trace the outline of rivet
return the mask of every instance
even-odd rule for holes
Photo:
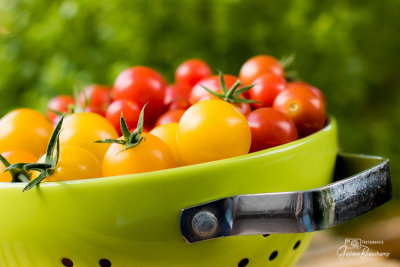
[[[214,235],[217,230],[218,226],[218,220],[214,214],[209,211],[201,211],[199,212],[193,216],[192,223],[192,228],[195,234],[202,237],[210,237]]]

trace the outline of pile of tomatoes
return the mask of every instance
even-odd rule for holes
[[[22,108],[6,114],[0,121],[0,151],[2,158],[0,181],[7,182],[29,181],[43,174],[44,181],[53,181],[111,176],[151,171],[217,160],[242,155],[287,143],[309,135],[323,128],[326,122],[326,101],[321,91],[311,85],[300,81],[286,82],[284,69],[278,60],[268,55],[259,55],[248,60],[242,65],[238,76],[220,73],[216,75],[203,60],[191,59],[184,62],[175,70],[175,83],[167,85],[162,75],[149,67],[135,66],[127,69],[118,75],[113,86],[91,85],[75,96],[62,95],[51,99],[48,105],[47,117],[34,110]]]

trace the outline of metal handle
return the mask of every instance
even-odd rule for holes
[[[326,229],[335,226],[369,211],[391,199],[392,193],[389,165],[389,160],[378,157],[349,154],[341,154],[337,156],[334,183],[320,188],[304,191],[257,194],[241,195],[224,198],[182,210],[180,218],[180,229],[185,240],[190,243],[221,237],[244,235],[309,232]],[[340,181],[340,177],[349,177]]]

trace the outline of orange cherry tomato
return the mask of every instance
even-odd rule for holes
[[[66,146],[81,147],[93,153],[101,160],[102,160],[110,144],[102,144],[94,143],[95,141],[109,138],[114,139],[118,138],[118,133],[112,124],[103,117],[95,113],[83,112],[81,113],[76,113],[68,115],[64,120],[60,134],[60,146]]]
[[[17,109],[5,115],[0,121],[0,153],[5,151],[20,150],[26,151],[38,157],[42,155],[46,152],[47,144],[50,138],[53,128],[52,122],[39,112],[31,109],[23,108],[21,109]]]
[[[177,166],[181,166],[185,165],[183,159],[181,158],[179,150],[177,144],[177,133],[178,123],[168,123],[156,127],[150,131],[150,135],[151,134],[158,137],[166,143],[169,147],[174,155]]]
[[[222,159],[247,154],[249,151],[251,143],[251,132],[246,119],[241,112],[236,109],[233,105],[221,100],[206,100],[197,103],[189,108],[182,117],[179,123],[177,133],[177,141],[180,154],[186,164],[193,164]]]
[[[244,116],[247,116],[252,110],[252,108],[250,104],[246,103],[231,103],[234,107],[240,111]],[[208,94],[199,100],[199,102],[201,101],[214,99],[215,100],[219,100],[224,101],[222,99],[210,94]]]
[[[124,150],[125,146],[120,144],[114,143],[108,149],[103,160],[102,170],[104,176],[113,176],[138,173],[160,170],[175,167],[176,165],[174,156],[171,150],[167,144],[159,138],[149,133],[144,133],[143,138],[139,144],[134,147]]]
[[[16,150],[12,151],[8,151],[0,154],[11,164],[23,162],[21,163],[34,163],[38,161],[38,157],[35,156],[28,152],[20,150]],[[10,182],[11,180],[11,176],[9,172],[5,172],[3,171],[7,168],[4,164],[0,162],[0,182]]]
[[[55,172],[43,180],[48,182],[53,181],[61,181],[83,179],[96,178],[102,176],[101,167],[101,161],[91,152],[85,149],[78,147],[66,146],[60,147],[60,153],[58,162],[55,168]],[[34,171],[32,175],[32,179],[36,178],[39,174],[39,172]],[[39,160],[40,163],[44,163],[46,155],[43,155]]]

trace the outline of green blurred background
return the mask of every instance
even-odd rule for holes
[[[74,86],[82,87],[90,83],[96,83],[112,85],[119,72],[133,65],[145,65],[157,69],[171,82],[176,68],[185,59],[196,57],[206,60],[214,70],[220,69],[227,73],[236,74],[245,60],[257,54],[269,54],[279,58],[295,52],[296,58],[292,66],[303,80],[320,88],[327,96],[329,113],[337,118],[340,129],[340,145],[344,151],[380,155],[390,158],[396,198],[400,199],[398,192],[400,187],[400,142],[399,138],[400,122],[400,83],[398,77],[400,70],[400,21],[399,17],[400,0],[320,1],[290,0],[286,1],[242,0],[222,0],[218,1],[196,0],[109,1],[87,0],[48,1],[44,0],[0,0],[0,115],[19,106],[33,107],[44,111],[48,99],[61,93],[71,93]]]

